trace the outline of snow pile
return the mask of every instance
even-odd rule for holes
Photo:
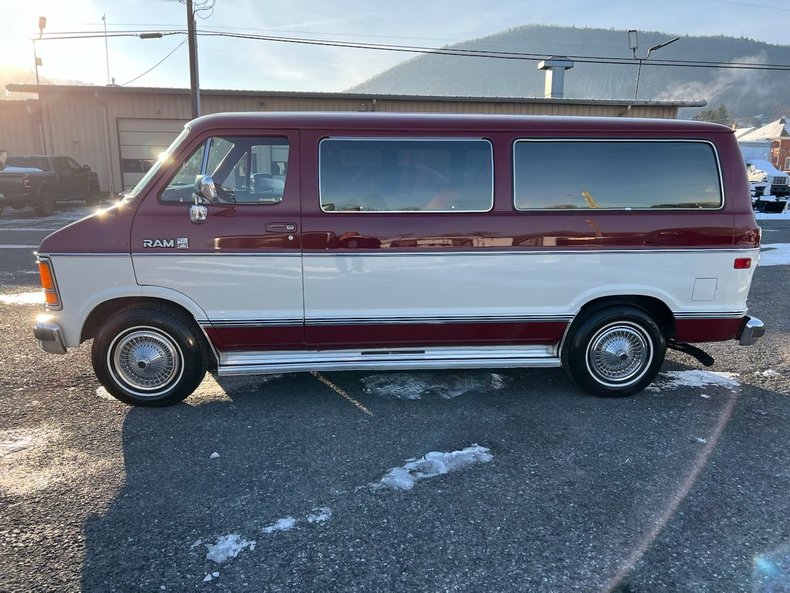
[[[0,295],[0,303],[10,305],[35,305],[44,304],[44,294],[41,290],[36,292],[30,292],[7,295]]]
[[[211,459],[215,459],[220,457],[220,455],[218,452],[214,452],[208,457]]]
[[[760,255],[759,267],[767,266],[790,265],[790,243],[772,243],[770,244],[763,244]]]
[[[306,516],[307,523],[316,524],[322,524],[329,520],[332,515],[332,510],[328,507],[322,507],[311,510],[311,513]]]
[[[790,210],[786,210],[781,213],[775,213],[755,212],[754,215],[757,220],[775,220],[790,219]]]
[[[297,522],[295,518],[291,516],[287,516],[289,517],[282,518],[278,520],[273,524],[262,529],[263,532],[268,534],[277,531],[287,531],[294,528]]]
[[[767,378],[776,377],[780,377],[781,375],[782,374],[772,369],[767,369],[769,370],[762,371],[758,371],[756,374],[763,377]]]
[[[379,482],[371,485],[375,489],[386,487],[399,490],[411,490],[416,482],[428,478],[434,477],[459,470],[471,465],[490,462],[493,458],[489,449],[475,444],[462,450],[450,452],[430,452],[419,459],[410,459],[401,467],[392,468]]]
[[[421,373],[389,373],[368,376],[361,380],[364,392],[373,395],[391,399],[412,400],[418,400],[425,396],[438,396],[444,399],[451,399],[475,391],[499,390],[505,387],[506,378],[496,373],[485,375],[478,373],[453,374],[449,375]]]
[[[682,387],[706,387],[710,386],[717,387],[724,387],[730,390],[734,390],[740,386],[740,382],[736,373],[719,372],[714,372],[702,370],[689,370],[687,371],[669,371],[660,374],[657,383],[650,386],[647,390],[654,391],[660,391],[664,389],[676,389]]]
[[[248,541],[235,534],[229,534],[219,538],[216,544],[206,544],[208,550],[206,558],[216,563],[222,563],[237,556],[241,551],[247,548],[254,550],[256,545],[256,541]]]
[[[211,582],[213,578],[218,578],[220,573],[215,571],[211,573],[207,574],[203,580],[203,582]]]

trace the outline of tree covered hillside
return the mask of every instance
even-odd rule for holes
[[[772,45],[744,38],[684,36],[674,43],[653,53],[643,64],[639,92],[639,100],[706,100],[712,106],[724,106],[735,116],[752,116],[761,114],[770,119],[790,107],[790,71],[716,69],[712,68],[662,67],[651,65],[651,59],[790,64],[790,46]],[[369,93],[463,96],[543,97],[544,72],[537,70],[537,60],[517,60],[435,55],[422,55],[398,65],[349,90]],[[454,48],[537,54],[543,56],[590,56],[631,58],[626,31],[534,25],[526,25],[483,38],[463,42],[449,47]],[[565,97],[584,99],[628,99],[634,96],[637,65],[595,64],[577,62],[566,74]],[[648,48],[674,37],[672,33],[640,32],[638,56],[643,57]]]

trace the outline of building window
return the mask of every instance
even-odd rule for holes
[[[514,203],[517,210],[596,209],[621,210],[639,209],[718,208],[723,204],[718,162],[713,147],[708,142],[658,141],[604,141],[582,140],[563,141],[519,140],[514,145]]]

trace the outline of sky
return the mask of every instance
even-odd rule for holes
[[[528,23],[663,32],[678,35],[721,35],[745,37],[776,44],[790,44],[785,26],[774,26],[779,22],[790,22],[790,7],[785,0],[662,0],[551,0],[401,0],[394,2],[351,0],[215,0],[213,10],[198,14],[197,31],[218,31],[294,38],[327,39],[359,43],[403,44],[436,47],[492,34]],[[186,5],[180,0],[0,0],[0,72],[13,70],[16,82],[35,83],[33,39],[39,36],[38,16],[47,16],[43,38],[34,44],[41,63],[39,75],[48,80],[135,86],[189,87],[188,52],[184,34],[166,35],[160,39],[118,38],[88,40],[46,39],[54,34],[77,31],[104,34],[103,14],[108,32],[153,30],[163,32],[180,32],[186,29]],[[198,38],[200,86],[206,89],[231,89],[340,92],[400,62],[412,58],[414,54],[203,36]],[[607,55],[607,47],[590,48],[590,55]],[[540,48],[524,47],[521,51],[540,52]],[[212,0],[194,0],[198,4]]]

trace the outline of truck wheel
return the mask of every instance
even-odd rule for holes
[[[651,383],[661,368],[666,350],[666,341],[658,325],[643,309],[620,304],[597,311],[572,326],[562,353],[562,362],[576,384],[584,390],[598,396],[609,397],[624,397],[640,392]]]
[[[38,216],[48,216],[52,214],[54,210],[55,204],[54,194],[50,190],[45,187],[41,187],[39,191],[38,199],[35,206],[35,211]]]
[[[85,196],[85,204],[92,207],[98,205],[100,198],[100,191],[97,182],[91,181],[88,188],[87,192]]]
[[[209,353],[205,342],[193,320],[177,312],[157,307],[135,307],[122,310],[110,317],[103,325],[95,337],[92,348],[92,363],[98,379],[108,392],[121,401],[131,405],[150,406],[163,406],[177,403],[191,394],[203,380],[208,364]]]

